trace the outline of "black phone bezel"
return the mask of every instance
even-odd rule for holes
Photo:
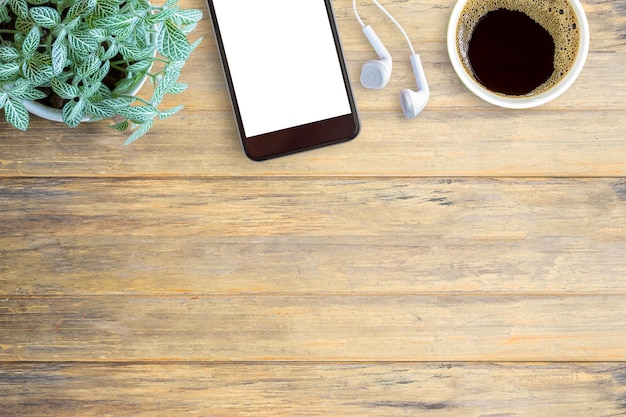
[[[250,137],[246,135],[224,46],[222,39],[217,16],[211,0],[207,0],[219,53],[240,138],[245,153],[251,160],[260,161],[333,144],[341,143],[354,139],[360,131],[360,122],[355,100],[332,6],[331,0],[324,0],[338,58],[351,111],[349,114],[255,136]]]

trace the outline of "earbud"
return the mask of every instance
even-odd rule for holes
[[[392,59],[388,51],[383,44],[370,25],[363,28],[363,32],[378,55],[380,59],[378,60],[371,60],[365,63],[362,69],[360,80],[363,86],[370,89],[381,89],[385,87],[389,81],[391,74],[393,64]]]
[[[401,106],[404,116],[409,119],[415,118],[426,106],[430,96],[429,89],[421,62],[420,56],[416,54],[410,41],[406,33],[402,27],[397,21],[377,0],[372,0],[387,16],[397,27],[403,35],[407,42],[412,53],[411,61],[418,88],[417,92],[409,89],[403,89],[400,93]],[[369,61],[364,65],[361,75],[361,82],[364,87],[374,89],[381,89],[386,86],[390,78],[392,66],[392,60],[389,53],[371,27],[365,25],[360,17],[357,9],[356,0],[353,0],[353,7],[356,18],[362,27],[365,35],[379,56],[380,60]]]
[[[417,54],[413,54],[410,59],[418,88],[417,92],[409,89],[403,89],[400,93],[401,106],[404,116],[408,119],[414,119],[426,106],[430,96],[430,91],[422,66],[420,56]]]

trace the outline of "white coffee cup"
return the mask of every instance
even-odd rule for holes
[[[565,0],[569,6],[577,21],[578,47],[575,57],[566,73],[543,91],[520,96],[512,96],[492,91],[481,84],[472,72],[465,45],[461,46],[462,41],[459,32],[460,19],[467,15],[466,4],[471,3],[469,7],[473,7],[474,4],[481,3],[474,0],[458,0],[453,9],[449,22],[447,34],[447,47],[450,60],[457,74],[465,86],[476,95],[487,102],[505,108],[521,109],[534,107],[545,104],[561,95],[572,85],[582,70],[588,54],[590,40],[589,25],[583,7],[579,0]],[[527,0],[516,0],[527,7],[532,3]],[[515,0],[508,0],[509,3],[515,3]],[[493,4],[500,4],[494,0]],[[465,28],[466,31],[474,29]]]

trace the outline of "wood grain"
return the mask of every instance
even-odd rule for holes
[[[9,179],[0,182],[0,295],[119,294],[221,294],[249,293],[381,294],[454,293],[525,294],[626,294],[626,182],[612,179],[437,179],[319,180],[249,178],[217,181],[205,178],[180,180],[156,179]]]
[[[411,122],[402,119],[402,115],[394,112],[363,115],[363,133],[352,142],[261,163],[250,162],[243,154],[230,113],[186,112],[183,116],[184,126],[173,123],[166,124],[135,145],[124,148],[121,138],[109,132],[106,124],[89,125],[71,134],[61,126],[38,123],[26,134],[0,130],[11,136],[11,140],[0,139],[3,143],[0,170],[3,176],[70,176],[135,177],[139,175],[180,177],[195,176],[221,177],[258,176],[332,176],[336,177],[423,176],[533,176],[618,177],[626,175],[626,110],[554,112],[548,111],[505,112],[488,110],[468,112],[460,111],[430,111]],[[381,133],[396,125],[400,126],[391,136]]]
[[[123,146],[124,136],[108,129],[107,122],[83,124],[75,130],[34,117],[26,134],[0,123],[0,416],[229,416],[270,415],[511,417],[516,416],[623,416],[626,399],[626,114],[626,1],[582,1],[591,25],[591,50],[582,75],[562,97],[540,108],[518,112],[499,109],[480,101],[462,86],[449,63],[445,43],[447,19],[456,0],[382,1],[406,29],[423,61],[432,92],[428,108],[416,121],[405,121],[399,110],[397,91],[413,85],[406,46],[396,28],[369,1],[358,2],[363,19],[372,24],[394,57],[394,74],[388,88],[374,93],[354,84],[364,129],[353,142],[262,163],[246,161],[239,143],[207,12],[195,33],[205,38],[182,72],[191,89],[169,101],[188,105],[133,146]],[[335,0],[334,4],[351,78],[357,80],[363,62],[375,57],[353,16],[350,0]],[[206,10],[205,0],[180,0],[183,6]]]
[[[462,296],[181,296],[177,297],[115,296],[26,298],[12,297],[0,301],[0,361],[85,361],[96,360],[117,361],[140,360],[276,361],[286,360],[317,361],[626,361],[624,334],[626,330],[626,296]]]
[[[0,398],[3,415],[73,415],[90,416],[117,415],[160,416],[164,413],[191,416],[223,415],[234,416],[395,416],[418,415],[479,417],[484,416],[524,416],[549,417],[573,414],[594,417],[623,415],[626,390],[624,365],[605,363],[594,364],[492,363],[298,364],[289,363],[217,364],[196,363],[174,364],[162,363],[128,364],[29,363],[0,365]]]

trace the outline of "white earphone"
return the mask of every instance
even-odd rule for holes
[[[381,89],[386,86],[390,79],[393,63],[391,56],[371,26],[364,26],[363,32],[378,55],[380,59],[378,60],[371,60],[365,63],[362,69],[361,78],[361,82],[364,87],[372,89]]]
[[[353,0],[353,8],[357,19],[361,26],[366,37],[378,55],[379,60],[372,60],[365,63],[362,70],[360,79],[363,86],[370,89],[381,89],[385,87],[390,79],[393,63],[390,54],[376,34],[371,26],[364,24],[357,11],[356,0]],[[372,0],[387,16],[399,29],[408,43],[412,54],[410,59],[417,84],[418,90],[403,89],[400,94],[400,98],[401,106],[404,116],[409,119],[415,118],[425,107],[430,97],[430,92],[419,55],[415,53],[414,49],[406,33],[402,27],[384,7],[376,0]]]

